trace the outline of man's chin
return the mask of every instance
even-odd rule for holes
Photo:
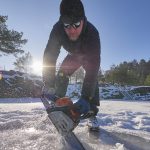
[[[73,36],[68,38],[72,41],[75,41],[79,38],[77,37],[73,37]]]

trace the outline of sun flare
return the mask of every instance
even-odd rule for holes
[[[32,65],[33,73],[37,75],[41,75],[42,74],[42,70],[43,66],[42,67],[42,62],[35,60],[34,60]]]

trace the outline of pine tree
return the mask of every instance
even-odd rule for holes
[[[27,73],[31,73],[32,69],[31,71],[32,68],[31,67],[33,60],[33,59],[30,53],[28,53],[30,52],[26,53],[22,56],[17,58],[16,61],[17,62],[14,62],[15,69],[19,71]]]
[[[23,44],[24,44],[28,41],[26,39],[22,39],[23,33],[24,32],[20,32],[20,33],[14,30],[9,30],[6,24],[6,22],[8,18],[7,16],[1,16],[0,14],[0,55],[5,54],[14,54],[16,56],[17,53],[22,53],[25,51],[21,49]]]

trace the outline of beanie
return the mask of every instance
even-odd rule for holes
[[[74,23],[79,21],[85,17],[85,14],[83,5],[81,1],[82,0],[62,0],[61,4],[60,5],[60,19],[62,22],[69,23]]]

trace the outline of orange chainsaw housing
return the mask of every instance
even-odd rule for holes
[[[57,106],[72,106],[72,107],[70,107],[71,109],[70,110],[70,114],[73,120],[75,121],[79,118],[80,114],[73,109],[73,108],[73,103],[69,97],[65,97],[57,99],[55,103],[56,105]]]

